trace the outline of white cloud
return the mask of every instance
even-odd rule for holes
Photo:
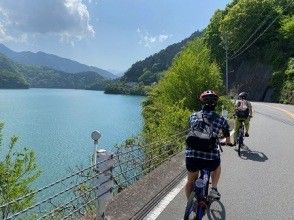
[[[153,35],[155,36],[151,35],[148,31],[143,31],[139,28],[137,28],[137,32],[140,38],[139,43],[140,44],[144,45],[146,47],[150,48],[152,44],[158,43],[162,43],[172,36],[172,35],[165,34]]]
[[[2,25],[1,37],[4,32],[8,36],[13,34],[13,38],[23,39],[28,34],[51,34],[59,36],[70,43],[74,40],[80,40],[85,37],[93,36],[95,35],[95,31],[93,27],[89,22],[90,18],[89,12],[85,4],[80,0],[43,0],[39,1],[25,0],[19,0],[15,1],[7,0],[0,0],[0,25]]]
[[[6,42],[11,41],[14,39],[6,33],[6,30],[4,26],[0,23],[0,41],[2,42]]]
[[[160,34],[158,37],[158,41],[161,42],[163,42],[169,38],[169,36],[167,35]]]
[[[88,0],[88,2],[89,4],[94,3],[97,5],[99,0]]]

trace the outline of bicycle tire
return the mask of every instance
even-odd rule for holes
[[[194,201],[195,196],[195,192],[193,190],[192,193],[191,193],[187,202],[186,208],[185,211],[184,220],[189,220],[190,214],[192,213],[193,209],[193,205],[195,205],[195,207],[198,205],[194,204],[198,202],[196,201],[198,200]],[[196,211],[198,210],[195,210],[195,218],[196,216]]]
[[[241,142],[239,142],[238,145],[238,155],[240,158],[241,154]]]

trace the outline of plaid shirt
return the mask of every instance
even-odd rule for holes
[[[229,126],[226,119],[223,117],[211,111],[202,111],[203,115],[203,117],[206,117],[212,124],[212,129],[214,134],[217,135],[219,134],[220,130],[222,130],[226,132],[229,132]],[[218,148],[216,147],[211,150],[212,151],[205,152],[192,149],[187,146],[186,151],[185,153],[186,157],[190,157],[207,160],[215,160],[220,158],[220,153]],[[194,123],[195,123],[198,119],[195,112],[190,116],[189,121],[190,127],[192,127]]]

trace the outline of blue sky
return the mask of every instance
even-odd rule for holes
[[[211,17],[216,9],[223,9],[231,0],[117,0],[20,0],[16,1],[8,0],[0,0],[0,42],[16,51],[41,51],[72,59],[85,64],[92,65],[105,69],[124,71],[128,69],[133,63],[157,52],[171,44],[178,42],[189,36],[196,30],[201,30],[206,27]]]

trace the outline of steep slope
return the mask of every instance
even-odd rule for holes
[[[68,73],[61,71],[55,70],[47,67],[29,66],[22,65],[20,68],[31,87],[38,88],[58,88],[81,89],[85,89],[95,83],[103,84],[104,78],[99,74],[95,72],[82,72],[74,74]]]
[[[23,88],[27,88],[30,86],[29,85],[24,78],[24,77],[19,71],[19,69],[16,63],[15,63],[6,57],[4,55],[0,54],[0,88],[9,89],[19,88],[19,89]]]
[[[101,85],[97,89],[103,89],[105,84],[105,79],[99,74],[95,72],[91,71],[85,72],[81,72],[74,74],[56,70],[52,69],[48,67],[42,67],[29,65],[25,65],[19,64],[13,61],[0,53],[0,88],[9,89],[27,88],[31,87],[40,88],[60,88],[81,89],[85,89],[92,86],[93,84],[97,84]]]
[[[160,76],[160,73],[168,69],[168,68],[172,62],[173,58],[177,55],[186,44],[190,40],[200,36],[202,32],[196,31],[189,37],[185,39],[178,43],[173,44],[164,49],[159,52],[152,55],[141,61],[139,61],[133,64],[130,69],[126,71],[121,80],[127,82],[142,82],[145,84],[150,84],[153,82],[157,81]]]
[[[4,44],[0,44],[0,53],[2,53],[11,59],[21,64],[32,65],[44,66],[65,72],[72,73],[74,73],[90,71],[96,72],[102,76],[107,79],[113,79],[118,77],[116,76],[111,73],[107,71],[93,66],[89,66],[84,64],[79,63],[79,62],[64,58],[51,54],[43,53],[45,52],[40,52],[34,53],[29,51],[21,52],[16,52],[7,48]]]

